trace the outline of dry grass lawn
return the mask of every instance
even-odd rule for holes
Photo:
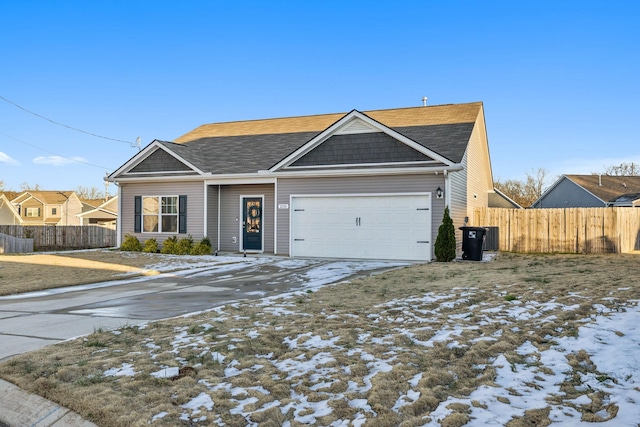
[[[450,397],[464,398],[482,386],[495,386],[496,370],[491,363],[502,354],[511,365],[530,364],[544,377],[550,368],[515,351],[528,340],[539,352],[550,348],[557,339],[575,335],[579,327],[607,310],[618,312],[640,299],[640,258],[636,255],[529,255],[501,254],[491,263],[456,262],[419,265],[273,300],[241,302],[198,315],[155,322],[143,327],[126,327],[116,331],[98,331],[85,338],[54,345],[0,364],[0,376],[27,390],[54,400],[101,426],[185,425],[274,426],[289,422],[291,426],[324,425],[365,417],[367,426],[420,426],[432,420],[432,411]],[[513,427],[550,425],[550,406],[583,396],[592,403],[575,407],[583,421],[604,421],[615,416],[618,408],[607,399],[607,390],[585,390],[580,384],[583,373],[598,374],[587,354],[576,349],[559,393],[547,407],[530,410],[506,424]],[[469,422],[472,408],[483,408],[482,401],[468,404],[453,403],[440,426],[461,426]],[[57,282],[79,280],[69,267],[43,264],[33,286],[38,287],[54,276]],[[95,259],[136,269],[148,264],[147,258]],[[11,267],[2,262],[2,283],[12,276]],[[90,269],[79,274],[88,279],[117,274],[113,271],[88,276]],[[460,332],[442,340],[435,339],[444,331],[456,329]],[[513,390],[497,400],[506,404],[518,394]],[[171,367],[178,372],[167,378],[156,374]],[[188,403],[204,396],[203,406],[196,410]],[[505,314],[514,307],[522,311],[520,318]],[[313,403],[327,402],[328,410],[321,412]],[[302,361],[312,368],[301,369]]]
[[[116,250],[83,251],[61,252],[53,254],[16,254],[0,255],[0,296],[18,293],[113,280],[144,274],[157,274],[157,271],[149,270],[147,266],[176,257],[169,255],[128,252],[123,252]],[[183,257],[186,262],[193,258]]]

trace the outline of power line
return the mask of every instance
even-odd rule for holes
[[[74,162],[79,163],[98,168],[105,170],[110,170],[113,168],[109,168],[102,166],[97,165],[87,162],[64,156],[43,148],[34,145],[13,137],[0,132],[0,136],[1,135],[8,138],[23,144],[54,155]]]
[[[137,144],[130,141],[127,141],[108,137],[85,131],[62,123],[53,120],[36,113],[23,107],[8,99],[0,95],[0,99],[1,99],[14,106],[28,113],[57,125],[86,134],[92,136],[100,138],[128,144],[134,148]]]

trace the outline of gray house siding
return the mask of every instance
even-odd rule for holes
[[[444,188],[444,176],[432,174],[416,174],[414,175],[399,175],[367,177],[279,178],[277,182],[278,194],[277,205],[291,205],[290,195],[311,195],[324,194],[328,195],[345,194],[378,194],[401,193],[432,193],[432,248],[444,210],[444,199],[436,199],[435,194],[437,187]],[[289,254],[290,218],[290,209],[277,209],[277,254]]]
[[[133,183],[121,184],[121,210],[119,214],[121,218],[121,228],[119,232],[122,238],[127,234],[135,235],[141,242],[154,237],[160,245],[167,238],[173,236],[180,238],[190,235],[197,241],[204,237],[204,185],[202,181],[191,182]],[[134,233],[134,202],[135,196],[178,196],[187,195],[187,234],[167,233]]]
[[[532,205],[533,208],[555,208],[578,207],[603,207],[607,204],[567,178],[564,178],[551,190]]]
[[[207,186],[206,192],[207,196],[207,208],[206,212],[207,218],[206,234],[209,238],[214,249],[219,249],[218,239],[219,235],[218,224],[218,186]]]
[[[263,217],[262,229],[264,246],[263,251],[269,253],[274,253],[274,186],[270,184],[258,184],[254,185],[237,185],[221,186],[220,209],[220,250],[225,251],[237,252],[241,249],[242,241],[242,226],[241,196],[264,196],[263,207],[262,211]],[[217,197],[208,201],[209,209],[217,206]]]

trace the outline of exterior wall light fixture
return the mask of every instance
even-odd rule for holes
[[[444,192],[443,191],[439,186],[436,190],[436,193],[437,199],[442,199],[443,197]]]

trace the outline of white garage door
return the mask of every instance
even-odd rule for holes
[[[431,199],[428,195],[331,196],[324,197],[306,196],[292,197],[291,206],[291,256],[344,258],[414,260],[427,261],[431,260]]]

